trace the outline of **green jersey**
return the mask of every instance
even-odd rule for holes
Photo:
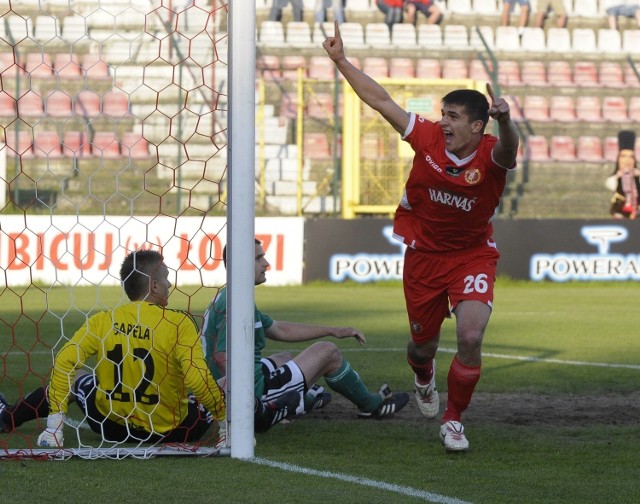
[[[227,301],[226,288],[222,288],[206,311],[201,335],[206,359],[213,376],[217,379],[221,378],[223,374],[218,365],[217,354],[227,352],[227,322],[226,317]],[[260,312],[254,304],[254,386],[256,397],[262,396],[264,389],[264,379],[261,362],[262,352],[266,344],[265,330],[273,325],[273,320],[268,316]]]

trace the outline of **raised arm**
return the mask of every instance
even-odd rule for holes
[[[498,141],[495,145],[493,151],[493,157],[494,161],[502,166],[509,168],[513,166],[516,159],[519,142],[519,134],[514,122],[510,119],[510,109],[508,104],[502,97],[496,97],[491,85],[487,82],[487,94],[489,95],[491,102],[489,110],[489,114],[498,124]]]
[[[323,47],[338,69],[362,101],[380,113],[399,134],[404,134],[409,122],[409,114],[394,101],[383,87],[370,77],[358,69],[346,59],[343,43],[340,33],[338,21],[334,23],[335,28],[334,37],[328,37],[323,43]]]

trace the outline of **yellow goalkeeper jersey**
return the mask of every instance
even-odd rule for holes
[[[188,394],[190,390],[217,420],[224,418],[226,413],[224,398],[206,363],[196,323],[187,313],[141,301],[125,303],[114,309],[97,313],[89,318],[86,322],[63,347],[55,358],[48,394],[51,413],[66,412],[70,395],[70,388],[77,370],[89,357],[96,356],[95,374],[98,382],[96,405],[100,412],[118,423],[149,432],[166,433],[180,424],[188,413]]]

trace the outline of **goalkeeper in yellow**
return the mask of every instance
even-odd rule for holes
[[[207,368],[197,325],[187,312],[167,308],[170,287],[169,271],[160,254],[152,249],[130,253],[121,264],[120,277],[128,300],[113,309],[93,314],[56,355],[49,387],[36,390],[11,407],[0,396],[0,429],[7,431],[12,430],[25,421],[47,416],[47,428],[38,438],[39,447],[63,447],[63,427],[69,401],[75,400],[81,408],[90,427],[107,442],[188,442],[200,439],[215,420],[223,420],[226,412],[223,394]],[[89,372],[83,371],[85,361],[94,355],[96,359],[96,367]]]

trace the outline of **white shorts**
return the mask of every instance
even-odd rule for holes
[[[280,367],[276,368],[275,363],[271,360],[267,358],[261,358],[262,368],[265,379],[265,385],[263,394],[261,399],[265,401],[270,401],[292,391],[298,392],[300,396],[300,401],[296,410],[296,415],[300,415],[304,413],[304,396],[306,389],[305,379],[303,373],[294,361],[290,360]]]

